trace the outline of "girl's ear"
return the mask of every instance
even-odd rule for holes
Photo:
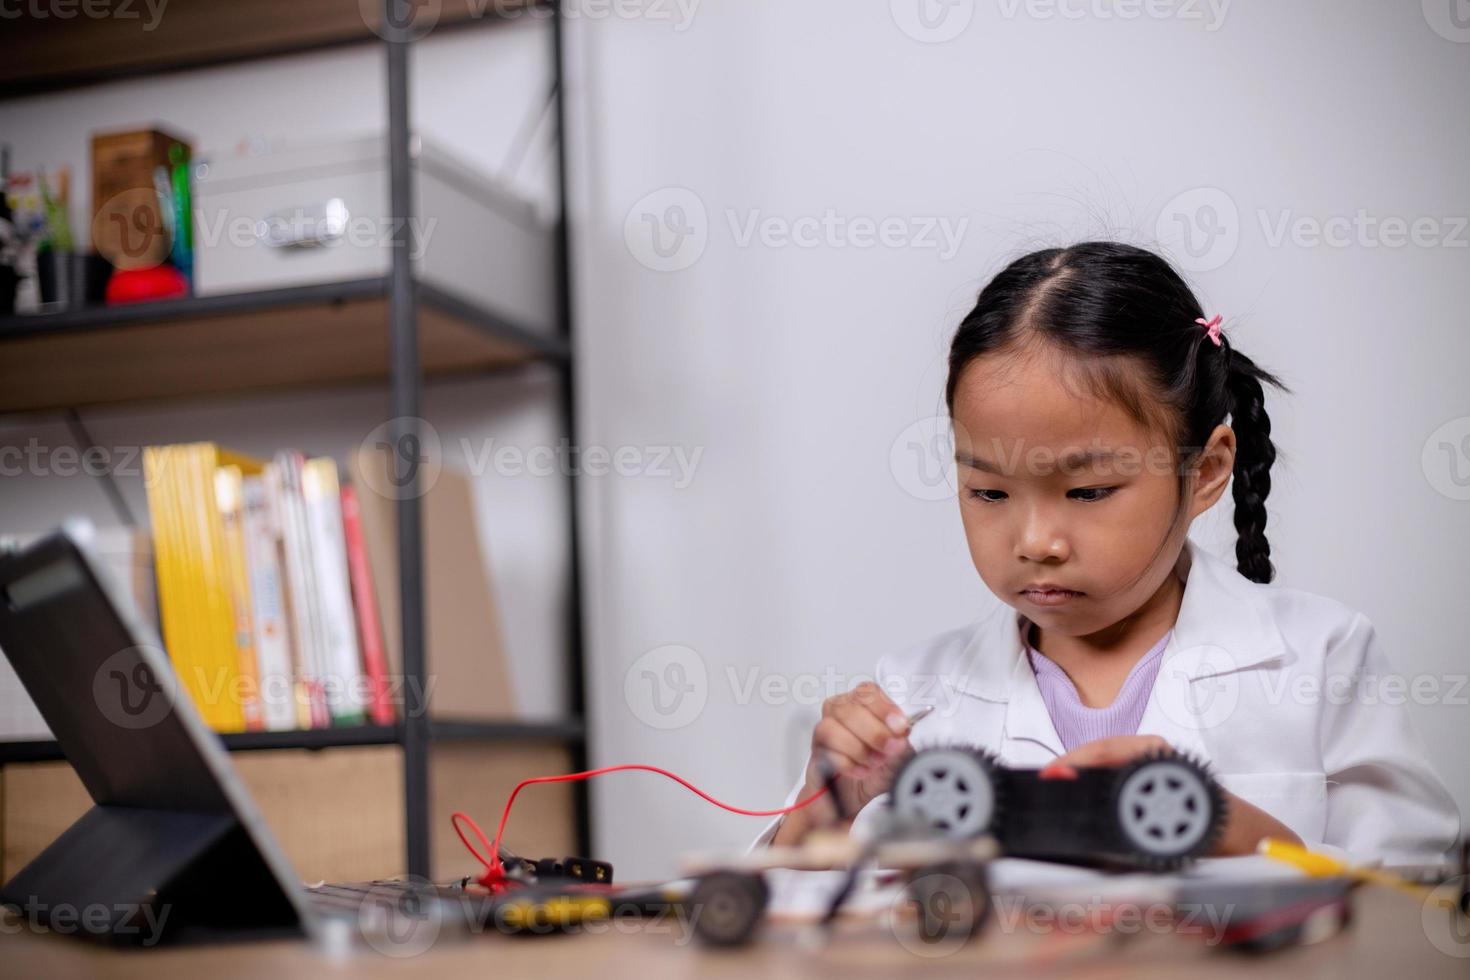
[[[1229,426],[1222,424],[1215,427],[1196,463],[1196,480],[1190,507],[1192,518],[1202,513],[1215,504],[1225,491],[1233,472],[1236,455],[1236,435]]]

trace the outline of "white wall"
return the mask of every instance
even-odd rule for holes
[[[1198,248],[1215,194],[1170,201],[1193,188],[1217,187],[1238,210],[1236,246],[1220,238],[1191,279],[1240,349],[1285,376],[1297,394],[1268,401],[1282,459],[1268,507],[1279,582],[1335,597],[1367,613],[1405,673],[1433,676],[1447,695],[1467,670],[1464,590],[1470,579],[1470,503],[1438,493],[1421,467],[1421,449],[1441,423],[1470,416],[1467,232],[1442,225],[1459,247],[1272,246],[1258,219],[1370,215],[1437,218],[1470,215],[1469,138],[1458,96],[1470,88],[1470,47],[1434,33],[1417,4],[1304,0],[1227,4],[1222,25],[1176,19],[1039,19],[1008,3],[959,1],[929,10],[972,20],[952,41],[923,44],[897,26],[913,3],[702,3],[685,31],[652,19],[576,24],[578,256],[584,440],[612,445],[672,442],[705,450],[695,483],[683,492],[647,478],[585,488],[597,574],[591,588],[595,761],[667,764],[724,799],[748,807],[778,806],[801,765],[815,706],[786,697],[744,699],[726,669],[791,679],[866,672],[883,653],[970,618],[991,598],[969,564],[953,502],[917,499],[913,467],[890,467],[890,449],[906,427],[939,411],[947,338],[984,278],[1028,248],[1111,234],[1146,243],[1178,244],[1171,212],[1192,214]],[[668,871],[680,849],[746,842],[762,821],[719,813],[653,776],[612,776],[595,791],[600,853],[636,874]],[[755,210],[788,222],[832,208],[841,216],[968,219],[961,250],[946,261],[930,248],[741,247],[728,221]],[[693,719],[653,712],[638,658],[668,643],[689,646],[705,669],[707,702]],[[1463,763],[1470,691],[1415,711],[1434,760],[1470,813],[1470,768]],[[688,268],[659,272],[640,215],[680,203],[705,248]],[[1234,555],[1227,502],[1196,524],[1196,537],[1224,556]]]
[[[926,44],[901,31],[889,3],[688,1],[650,6],[644,19],[582,18],[571,24],[581,431],[585,445],[646,448],[644,476],[584,479],[594,762],[662,763],[738,806],[777,806],[800,768],[822,684],[852,681],[885,652],[972,617],[990,597],[969,564],[952,502],[922,499],[926,484],[905,454],[911,426],[939,413],[947,337],[984,279],[1022,249],[1111,233],[1151,243],[1176,194],[1219,187],[1240,212],[1238,246],[1220,239],[1192,280],[1242,350],[1285,375],[1298,394],[1269,401],[1283,460],[1275,473],[1270,532],[1281,582],[1336,597],[1368,613],[1405,672],[1463,676],[1469,503],[1440,494],[1421,469],[1421,449],[1442,422],[1467,417],[1467,248],[1271,246],[1256,216],[1470,215],[1469,142],[1458,100],[1470,81],[1470,47],[1434,34],[1416,4],[1303,0],[1230,4],[1218,31],[1192,20],[1040,19],[1000,1],[951,3],[953,40]],[[83,155],[85,131],[105,122],[160,118],[194,130],[203,145],[230,145],[241,133],[307,135],[362,129],[381,121],[377,57],[346,50],[128,84],[94,104],[86,91],[0,106],[0,134],[18,144],[18,166]],[[429,37],[414,108],[425,129],[488,166],[501,157],[528,95],[507,81],[544,68],[541,38],[528,27]],[[97,420],[99,442],[215,436],[250,450],[290,443],[336,452],[382,410],[376,392],[167,407]],[[484,482],[480,504],[509,624],[521,649],[557,651],[558,491],[533,480]],[[599,852],[630,878],[671,872],[679,851],[747,841],[761,822],[717,812],[656,776],[608,776],[594,791]],[[843,218],[968,221],[956,254],[921,248],[738,245],[725,211],[792,221],[831,210]],[[528,392],[486,380],[433,389],[428,416],[455,433],[532,442],[554,431]],[[706,675],[703,710],[670,720],[650,711],[639,657],[672,643],[692,648]],[[100,492],[82,482],[5,481],[0,530],[33,526],[64,504],[106,516]],[[1442,704],[1416,709],[1433,757],[1470,813],[1470,775],[1461,757],[1470,709]],[[640,220],[681,202],[706,246],[688,268],[659,272]],[[818,682],[796,697],[742,697],[751,678]],[[1229,512],[1220,507],[1199,522],[1196,537],[1229,555]],[[702,455],[687,487],[658,457],[664,446]],[[553,677],[517,675],[522,698],[554,706]],[[517,179],[544,198],[544,146]],[[29,428],[9,427],[0,444],[24,440]]]

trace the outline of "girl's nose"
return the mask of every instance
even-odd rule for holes
[[[1051,520],[1041,510],[1033,510],[1026,520],[1017,539],[1015,553],[1018,558],[1031,561],[1064,560],[1070,556],[1070,546],[1066,535],[1058,524]]]

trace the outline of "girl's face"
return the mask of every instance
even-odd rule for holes
[[[1186,486],[1187,507],[1175,522],[1179,502],[1178,455],[1162,436],[1136,423],[1116,404],[1094,398],[1060,382],[1067,365],[1054,353],[992,353],[965,366],[955,391],[953,408],[961,513],[973,562],[987,587],[1045,631],[1083,637],[1109,628],[1140,610],[1169,577],[1182,549],[1189,524],[1220,497],[1234,467],[1235,434],[1224,424],[1215,429]],[[1030,591],[1040,585],[1069,591],[1049,596]]]

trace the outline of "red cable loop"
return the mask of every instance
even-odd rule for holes
[[[514,801],[521,790],[528,785],[583,780],[617,771],[645,771],[661,775],[673,780],[715,806],[740,815],[769,817],[780,816],[808,806],[826,793],[826,786],[790,806],[768,810],[756,810],[740,808],[720,801],[674,773],[658,767],[639,764],[623,764],[561,775],[534,777],[523,780],[514,787],[505,805],[493,843],[489,842],[474,819],[459,810],[452,814],[450,821],[461,841],[470,852],[487,869],[480,882],[489,885],[504,880],[504,869],[499,857],[502,839]],[[483,855],[473,846],[460,825],[461,821],[465,822],[486,848],[487,855]]]

